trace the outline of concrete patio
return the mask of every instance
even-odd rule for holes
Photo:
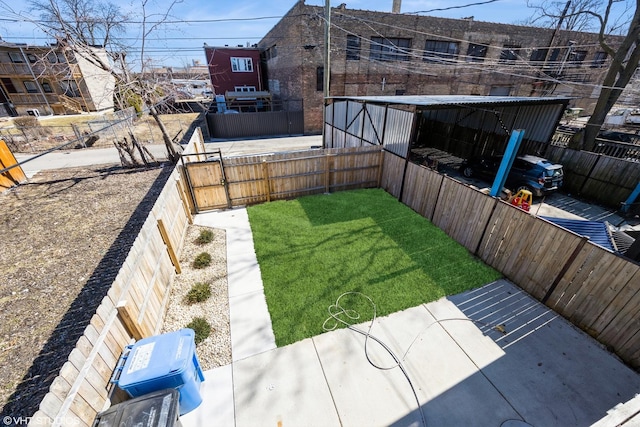
[[[376,319],[370,334],[385,344],[402,364],[406,376],[387,351],[370,338],[367,343],[368,360],[365,351],[365,336],[347,329],[330,332],[281,348],[276,349],[245,209],[197,215],[196,224],[227,228],[228,271],[233,364],[207,371],[201,390],[204,401],[197,409],[181,418],[182,426],[340,426],[421,426],[425,420],[428,426],[500,426],[529,424],[535,426],[588,426],[602,418],[617,404],[631,399],[640,389],[640,376],[575,327],[507,281],[501,280],[477,289]],[[381,367],[392,369],[383,370],[373,367],[370,361]],[[370,324],[362,324],[358,329],[367,330]]]

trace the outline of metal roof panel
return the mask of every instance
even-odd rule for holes
[[[375,103],[426,106],[450,106],[473,105],[524,104],[551,104],[568,103],[571,98],[561,97],[526,97],[504,96],[486,96],[464,95],[401,95],[397,96],[380,96],[330,97],[329,99],[361,101]]]
[[[602,247],[611,251],[614,251],[612,240],[607,226],[604,222],[596,221],[580,220],[542,216],[542,218],[582,236],[588,237],[590,241]]]

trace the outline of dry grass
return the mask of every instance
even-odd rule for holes
[[[0,363],[3,367],[0,377],[0,396],[4,405],[3,414],[18,417],[32,415],[85,328],[114,278],[167,178],[173,168],[125,169],[119,166],[109,165],[96,167],[43,171],[28,183],[0,195],[0,232],[3,248],[0,252],[0,269],[2,276],[0,283]]]
[[[38,119],[39,126],[25,129],[24,132],[15,127],[11,119],[0,122],[0,139],[4,139],[14,152],[41,152],[70,142],[70,148],[80,143],[77,138],[72,125],[87,139],[95,129],[108,125],[94,124],[90,127],[88,122],[105,120],[109,119],[110,115],[75,115],[67,116],[42,117]],[[133,126],[110,126],[101,131],[95,133],[98,138],[93,147],[113,147],[114,140],[121,140],[125,138],[130,138],[129,133],[133,133],[139,142],[147,144],[163,144],[162,136],[155,120],[148,115],[134,120]],[[183,114],[173,114],[160,116],[171,138],[177,137],[178,141],[187,131],[192,122],[198,117],[198,113],[187,113]]]

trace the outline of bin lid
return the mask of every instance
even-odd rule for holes
[[[184,328],[178,331],[150,337],[142,339],[133,345],[124,365],[118,383],[121,388],[126,388],[126,386],[151,380],[179,374],[193,364],[192,360],[195,352],[195,334],[193,330]]]
[[[173,389],[166,389],[147,394],[115,405],[105,411],[98,414],[94,420],[93,427],[120,427],[124,426],[149,427],[173,427],[178,418],[179,400],[179,394],[177,390]]]

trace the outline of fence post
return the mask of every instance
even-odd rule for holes
[[[119,302],[116,306],[117,311],[120,318],[131,337],[137,340],[144,338],[146,336],[141,326],[135,319],[130,310],[127,306],[127,302],[128,301],[124,300]]]
[[[585,178],[578,192],[578,195],[582,194],[582,192],[587,183],[591,177],[591,176],[597,165],[602,157],[602,153],[598,153],[597,156],[596,160],[593,165],[590,169]]]
[[[171,242],[170,237],[162,219],[161,218],[157,220],[157,224],[162,238],[166,246],[171,260],[174,266],[176,273],[179,274],[181,273],[181,269],[179,259]]]
[[[265,191],[267,199],[267,203],[271,201],[270,190],[270,181],[268,168],[268,164],[266,159],[264,159],[262,164],[264,179],[265,187]]]
[[[325,184],[325,193],[329,193],[330,191],[330,169],[331,165],[330,158],[330,154],[327,152],[325,152],[325,172],[324,176]]]
[[[380,148],[379,155],[378,169],[377,184],[377,188],[381,188],[383,174],[384,158],[384,150]]]
[[[499,202],[499,198],[494,197],[494,203],[490,214],[488,217],[487,221],[484,225],[483,230],[477,245],[473,254],[477,256],[485,236],[488,228],[492,221],[494,214]]]
[[[581,240],[576,247],[569,258],[544,296],[541,301],[545,305],[546,303],[553,293],[561,280],[575,260],[580,252],[582,250],[589,238],[588,236],[582,236]]]

